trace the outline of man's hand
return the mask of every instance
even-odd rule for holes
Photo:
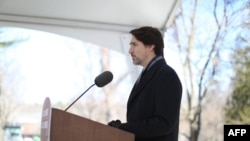
[[[109,122],[108,125],[113,127],[117,128],[121,125],[121,121],[119,120],[113,120]]]

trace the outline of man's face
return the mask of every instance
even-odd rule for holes
[[[134,64],[136,65],[140,65],[144,67],[147,65],[147,61],[148,55],[149,47],[145,46],[142,42],[138,40],[133,36],[132,36],[130,44],[129,52],[132,58]]]

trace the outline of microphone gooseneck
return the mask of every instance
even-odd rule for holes
[[[102,87],[106,85],[111,82],[113,78],[113,74],[109,71],[106,71],[102,73],[96,77],[94,81],[95,83],[93,84],[86,90],[72,103],[64,110],[65,112],[79,99],[91,88],[95,85],[99,87]]]
[[[80,100],[80,96],[81,98],[89,89],[95,85],[96,84],[92,84],[89,88],[82,93],[76,100],[67,107],[64,111],[66,112],[79,98]]]

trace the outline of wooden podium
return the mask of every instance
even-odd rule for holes
[[[134,141],[134,134],[125,131],[109,126],[78,116],[58,109],[52,108],[50,102],[49,98],[46,98],[44,102],[43,109],[41,125],[41,141]]]

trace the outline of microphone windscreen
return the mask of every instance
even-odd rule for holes
[[[96,77],[94,81],[95,81],[95,83],[98,87],[102,87],[106,85],[107,84],[112,81],[113,77],[113,75],[110,71],[106,71],[100,74],[100,75]]]

